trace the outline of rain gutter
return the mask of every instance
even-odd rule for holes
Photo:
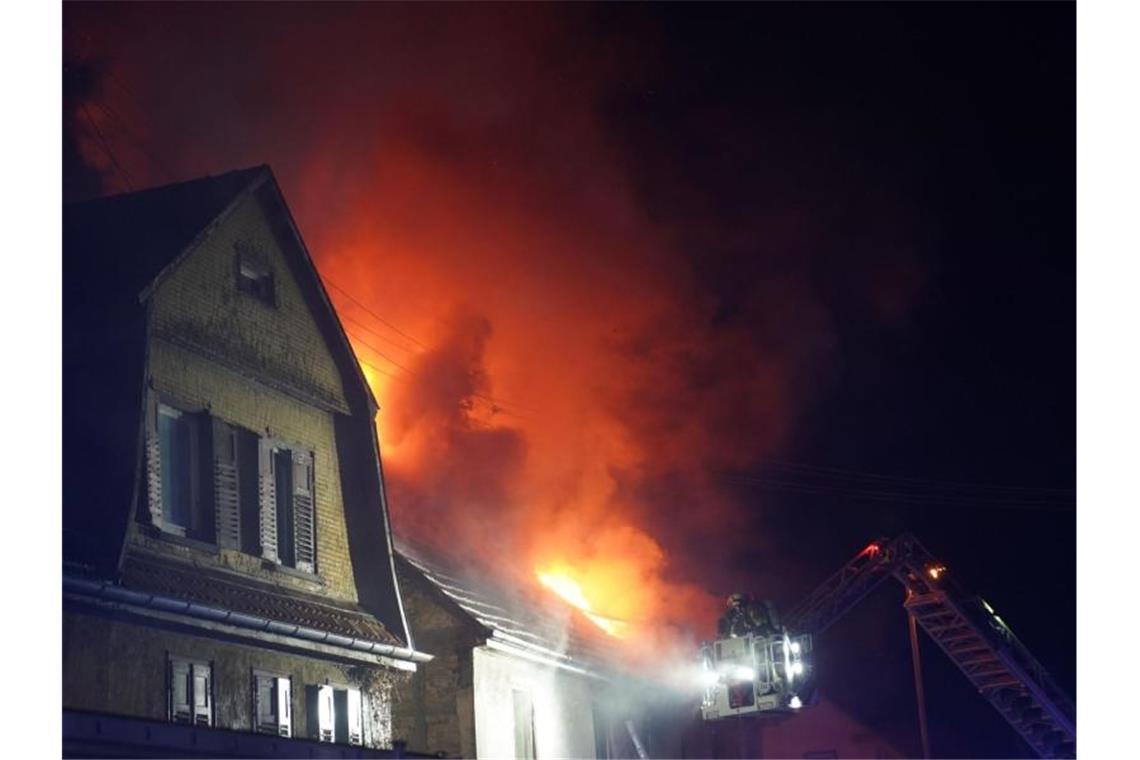
[[[369,654],[420,663],[430,662],[434,656],[409,648],[363,639],[349,637],[308,627],[206,605],[198,604],[165,596],[133,591],[107,581],[96,581],[64,577],[63,582],[64,592],[171,613],[262,632],[284,636]]]

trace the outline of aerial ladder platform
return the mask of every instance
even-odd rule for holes
[[[875,540],[820,586],[784,618],[789,629],[816,637],[886,580],[893,577],[907,590],[903,606],[918,624],[1041,758],[1073,758],[1076,752],[1075,705],[984,599],[964,592],[942,564],[931,555],[914,536],[905,533],[892,540]]]

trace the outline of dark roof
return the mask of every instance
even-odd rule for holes
[[[618,670],[624,659],[620,643],[607,635],[575,609],[529,580],[519,579],[513,583],[500,578],[490,569],[469,563],[465,566],[428,549],[401,541],[397,547],[397,562],[403,573],[411,573],[427,582],[454,611],[481,627],[490,635],[511,647],[569,667],[600,675]]]
[[[260,166],[130,193],[82,201],[64,206],[65,282],[69,279],[67,270],[92,266],[94,271],[104,271],[111,263],[103,257],[113,250],[115,282],[105,282],[118,293],[131,294],[136,298],[185,248],[245,190],[257,180],[272,178],[268,166]]]
[[[316,629],[349,637],[396,645],[403,644],[380,621],[355,605],[332,603],[327,598],[290,590],[286,592],[269,584],[256,581],[243,576],[239,578],[228,577],[223,573],[168,560],[132,554],[125,560],[120,581],[124,587],[131,590],[188,600],[205,605]]]
[[[139,296],[182,251],[243,192],[264,178],[272,178],[268,168],[262,166],[157,188],[63,206],[63,519],[65,560],[92,566],[103,572],[114,570],[134,494],[145,366],[145,308]]]

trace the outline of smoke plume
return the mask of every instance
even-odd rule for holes
[[[99,169],[107,193],[263,163],[272,165],[381,404],[378,424],[394,528],[413,540],[532,576],[537,571],[565,572],[579,584],[598,613],[625,621],[646,636],[711,634],[720,595],[745,579],[726,570],[735,551],[767,552],[758,538],[763,504],[746,504],[724,488],[719,475],[780,453],[826,374],[836,341],[832,317],[812,272],[827,244],[808,205],[789,210],[769,202],[730,212],[687,179],[674,157],[632,139],[622,109],[653,86],[658,56],[651,25],[631,44],[594,9],[574,6],[337,4],[125,5],[69,4],[65,7],[65,53],[102,74],[68,109],[69,134],[87,166]],[[895,314],[899,299],[875,292],[878,307]]]

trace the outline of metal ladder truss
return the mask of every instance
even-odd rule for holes
[[[911,534],[903,534],[894,540],[875,540],[820,586],[786,617],[790,629],[818,635],[889,577],[895,577],[908,592],[903,605],[938,646],[1040,757],[1076,757],[1075,706],[984,599],[963,593],[944,568]]]

